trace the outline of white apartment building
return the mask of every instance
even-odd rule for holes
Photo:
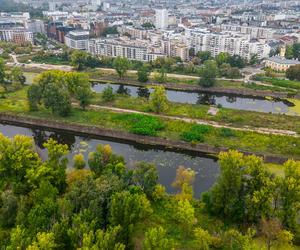
[[[148,49],[146,45],[128,43],[123,41],[119,41],[118,39],[90,39],[88,45],[88,52],[94,55],[98,55],[112,57],[124,57],[130,60],[146,61],[152,61],[159,57],[165,56],[165,55],[158,53],[153,52]]]
[[[161,41],[162,51],[165,54],[170,57],[180,57],[182,61],[187,61],[189,57],[189,47],[183,42],[179,40],[175,39],[167,39]]]
[[[4,41],[11,42],[19,44],[23,44],[27,42],[34,43],[33,37],[33,33],[30,31],[22,27],[16,27],[12,28],[1,28],[0,31],[0,41]]]
[[[242,57],[249,60],[252,55],[256,54],[259,60],[261,59],[269,57],[270,50],[270,46],[266,43],[257,42],[253,42],[248,38],[242,36],[220,33],[213,33],[206,31],[190,31],[190,37],[191,41],[190,45],[194,48],[196,53],[200,51],[211,51],[212,56],[216,56],[222,52],[227,52],[231,55],[238,55]]]
[[[124,25],[120,27],[119,26],[118,31],[122,34],[129,34],[131,38],[146,39],[147,39],[148,33],[148,31],[144,29],[140,28],[138,28],[131,26],[126,26]]]
[[[89,31],[79,31],[73,30],[75,31],[70,31],[65,37],[65,43],[69,48],[81,50],[86,50],[88,49]]]
[[[166,29],[168,26],[168,13],[167,9],[156,9],[155,12],[155,27],[158,29]]]
[[[272,39],[275,32],[276,31],[269,28],[258,27],[252,26],[232,25],[230,24],[222,24],[218,27],[222,30],[220,31],[227,31],[236,32],[240,34],[249,35],[250,37],[250,39]]]

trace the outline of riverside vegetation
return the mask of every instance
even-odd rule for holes
[[[176,177],[172,185],[179,191],[174,195],[167,194],[164,187],[157,182],[158,178],[156,167],[144,162],[137,163],[133,169],[127,169],[123,158],[113,153],[109,145],[101,145],[85,159],[81,154],[74,156],[73,163],[68,163],[68,147],[50,139],[44,145],[48,152],[47,160],[41,159],[35,149],[33,138],[18,135],[10,139],[0,134],[0,172],[1,176],[0,187],[0,240],[2,249],[87,249],[119,250],[126,249],[163,250],[170,249],[233,249],[237,250],[258,249],[294,249],[299,240],[299,226],[298,222],[300,195],[300,162],[288,161],[284,164],[284,175],[278,178],[266,171],[261,158],[252,155],[246,156],[236,151],[231,151],[218,155],[221,172],[216,184],[198,200],[194,198],[192,185],[196,172],[182,166],[178,167]],[[75,167],[71,169],[66,168],[71,164]]]
[[[260,134],[260,133],[218,128],[206,125],[199,125],[187,122],[169,119],[165,117],[126,113],[118,113],[101,108],[94,110],[86,107],[88,104],[95,101],[90,89],[90,84],[87,77],[83,73],[71,72],[48,71],[43,73],[36,79],[36,83],[29,87],[25,87],[20,90],[6,94],[5,98],[0,101],[0,111],[5,112],[10,112],[27,116],[75,123],[84,124],[88,121],[90,125],[119,130],[142,135],[148,135],[177,140],[183,140],[194,144],[203,143],[217,147],[221,146],[233,149],[237,149],[255,153],[274,154],[281,156],[298,158],[300,155],[299,146],[299,138],[287,136]],[[184,105],[177,110],[178,105],[173,106],[166,99],[163,88],[158,88],[151,95],[147,105],[148,109],[158,113],[164,113],[173,112],[185,112],[184,107],[190,108],[191,112],[198,114],[204,113],[204,110],[198,109],[191,106]],[[274,124],[281,121],[285,121],[284,116],[265,116],[273,119]],[[111,99],[109,90],[104,99],[105,103],[109,97],[109,102],[113,102],[115,97]],[[284,122],[294,128],[297,123],[292,123],[296,118],[291,117],[290,122]],[[76,108],[71,106],[74,101],[79,102],[82,108]],[[249,115],[254,117],[255,111]]]

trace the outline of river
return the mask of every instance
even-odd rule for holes
[[[175,90],[166,90],[166,94],[169,101],[174,102],[181,103],[194,104],[215,105],[219,105],[225,108],[240,110],[256,111],[261,112],[279,114],[286,114],[290,113],[290,107],[294,106],[293,103],[286,100],[278,99],[271,99],[260,97],[248,97],[239,95],[210,93],[200,92],[194,92]],[[133,97],[147,97],[154,90],[152,89],[140,88],[136,86],[116,84],[97,83],[93,85],[93,90],[99,93],[103,91],[107,86],[111,86],[116,93],[125,94],[129,95]],[[38,74],[34,73],[26,72],[24,74],[26,77],[26,84],[32,84],[34,77]],[[294,115],[297,115],[296,111],[291,113]]]
[[[269,99],[261,97],[249,97],[237,95],[221,94],[214,93],[214,94],[202,92],[195,92],[175,90],[166,90],[166,94],[169,101],[174,102],[180,103],[195,104],[214,105],[221,106],[227,108],[241,110],[255,111],[269,113],[285,114],[289,112],[289,108],[294,104],[286,100],[278,99]],[[131,95],[133,97],[147,97],[154,89],[148,89],[130,85],[112,84],[98,83],[93,85],[93,90],[99,93],[103,91],[107,86],[111,86],[115,93]]]
[[[123,156],[124,157],[128,167],[132,168],[139,161],[143,161],[150,162],[156,165],[159,173],[159,182],[164,185],[169,193],[176,193],[177,190],[172,187],[172,183],[175,177],[177,168],[182,165],[195,170],[196,174],[194,185],[194,189],[195,197],[199,197],[200,193],[208,190],[215,182],[219,173],[219,167],[216,159],[203,154],[167,149],[162,147],[146,145],[121,141],[100,137],[92,137],[85,135],[72,133],[64,131],[52,130],[48,129],[46,130],[35,127],[25,127],[7,124],[0,122],[0,132],[8,137],[12,137],[17,134],[27,135],[33,137],[39,153],[44,157],[46,157],[46,152],[42,145],[47,139],[52,138],[56,140],[60,143],[67,144],[70,150],[69,158],[70,168],[72,165],[72,161],[73,155],[80,152],[84,154],[86,160],[89,152],[94,151],[98,144],[109,144],[115,153]]]

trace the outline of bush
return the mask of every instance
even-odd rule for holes
[[[121,114],[123,115],[119,115],[117,119],[121,120],[127,124],[129,128],[129,132],[136,134],[143,135],[155,136],[160,129],[161,131],[164,127],[163,123],[159,118],[145,115],[137,114]]]
[[[181,134],[181,138],[186,141],[191,142],[204,142],[204,135],[210,132],[211,128],[210,126],[204,125],[193,125],[191,129],[188,131],[186,131]]]
[[[109,86],[105,88],[102,94],[102,97],[105,102],[109,102],[114,100],[115,96],[113,92],[113,88],[110,86]]]
[[[165,127],[164,126],[160,119],[155,117],[147,116],[142,116],[138,115],[134,120],[131,127],[130,132],[131,132],[135,134],[144,135],[155,136],[159,130],[163,129]]]
[[[225,137],[231,137],[235,136],[235,132],[231,129],[227,128],[221,128],[219,132],[220,136]]]
[[[74,168],[77,169],[83,169],[85,166],[86,165],[83,154],[79,153],[79,154],[74,155],[73,159],[74,163]]]

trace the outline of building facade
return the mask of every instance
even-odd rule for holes
[[[156,59],[156,58],[164,56],[164,55],[148,51],[148,50],[147,46],[127,44],[128,43],[123,43],[116,41],[112,39],[100,40],[102,39],[90,39],[88,45],[88,52],[94,55],[106,56],[111,57],[124,57],[130,60],[145,61],[143,62],[152,61]]]
[[[28,42],[32,44],[34,43],[33,37],[33,33],[30,31],[24,28],[20,27],[21,28],[15,27],[17,28],[5,29],[0,29],[0,40],[3,41],[12,42],[18,44],[24,44]]]
[[[168,11],[165,9],[156,9],[155,12],[155,27],[158,29],[166,29],[168,26]]]
[[[70,31],[65,37],[65,43],[69,48],[81,50],[87,50],[88,48],[89,35],[89,31],[79,31],[73,30],[75,31]]]

